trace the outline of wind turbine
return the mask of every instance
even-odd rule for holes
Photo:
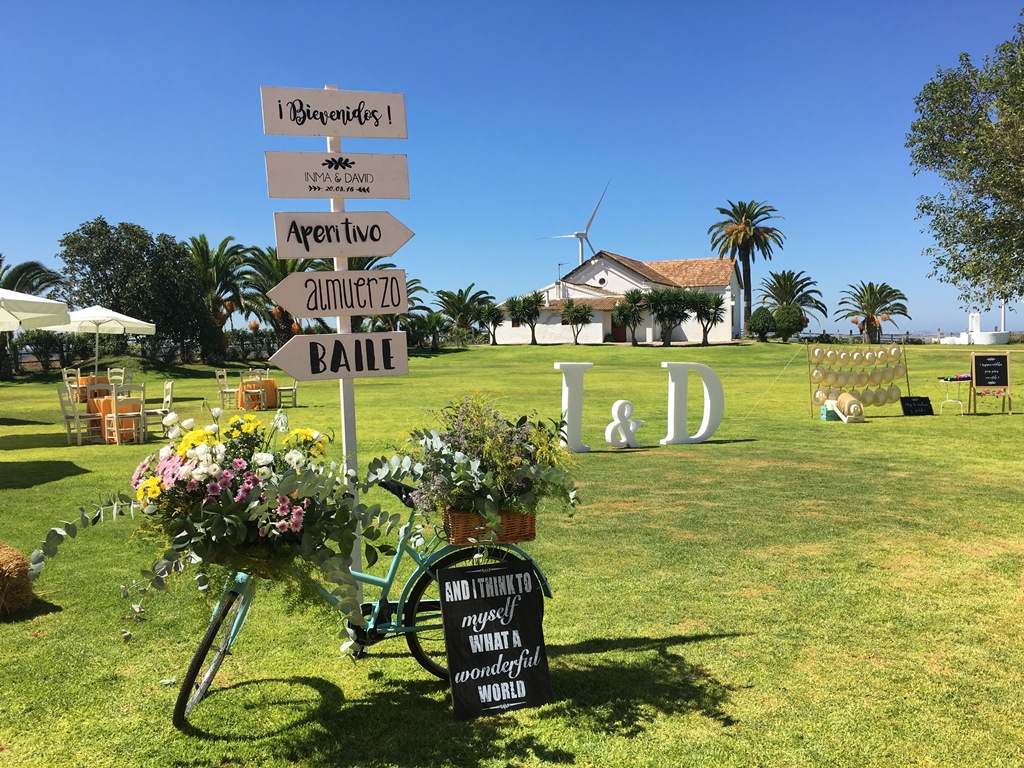
[[[552,236],[553,239],[570,238],[576,238],[579,242],[579,264],[582,265],[584,261],[584,250],[583,245],[585,241],[590,248],[593,254],[597,254],[589,240],[588,235],[591,226],[605,194],[610,184],[610,180],[604,190],[586,226],[583,231],[561,236]]]

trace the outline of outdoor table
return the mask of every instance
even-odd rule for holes
[[[106,417],[113,413],[115,398],[111,396],[90,399],[87,406],[87,412],[100,414],[102,431],[104,441],[110,443],[116,443],[116,436],[114,430],[108,431]],[[133,419],[121,423],[122,438],[124,442],[126,433],[132,443],[136,440],[134,435],[140,431],[139,419]]]
[[[963,415],[963,406],[960,389],[962,383],[970,384],[971,380],[970,374],[959,374],[959,375],[939,377],[940,381],[944,382],[945,386],[945,399],[940,405],[940,416],[942,413],[943,406],[947,403],[955,403],[959,405],[960,409],[960,414]],[[950,386],[956,383],[956,398],[950,397]]]
[[[101,384],[109,384],[109,378],[106,376],[98,376],[91,375],[87,376],[82,376],[78,377],[77,382],[80,388],[75,390],[72,394],[76,402],[87,402],[87,394],[85,388],[90,385]]]
[[[258,392],[262,384],[266,408],[277,408],[278,398],[276,381],[269,378],[261,379],[243,379],[236,395],[236,402],[238,409],[259,409],[259,399]]]

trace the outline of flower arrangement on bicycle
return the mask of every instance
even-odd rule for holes
[[[506,418],[496,406],[477,395],[468,395],[436,412],[439,428],[414,429],[408,441],[414,447],[408,452],[374,460],[369,467],[368,484],[410,480],[419,484],[410,496],[417,510],[426,516],[440,512],[452,543],[500,543],[531,540],[535,534],[535,514],[544,500],[571,507],[579,502],[574,481],[568,470],[572,467],[572,455],[560,445],[561,423],[538,420],[535,414]]]

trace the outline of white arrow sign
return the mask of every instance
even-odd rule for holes
[[[387,332],[382,333],[314,334],[294,336],[270,358],[270,362],[299,381],[343,379],[403,375],[408,374],[408,357],[405,332]]]
[[[389,212],[277,212],[274,216],[278,259],[319,258],[348,258],[392,255],[415,235]]]
[[[267,292],[267,296],[292,315],[300,318],[385,314],[400,314],[408,311],[407,283],[405,270],[390,270],[297,272],[288,274],[282,281]]]
[[[404,94],[389,93],[272,87],[263,86],[261,92],[265,135],[354,137],[359,138],[407,138]]]
[[[383,154],[344,154],[309,152],[285,152],[269,151],[265,152],[269,198],[372,198],[409,199],[408,163],[405,155]]]

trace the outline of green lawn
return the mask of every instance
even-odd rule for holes
[[[410,359],[410,376],[356,383],[360,464],[398,446],[410,427],[430,423],[426,410],[475,389],[513,409],[557,416],[561,383],[555,361],[593,361],[586,378],[583,438],[594,450],[578,457],[582,507],[541,517],[538,540],[527,547],[544,567],[556,595],[546,608],[545,627],[555,704],[465,723],[453,721],[444,687],[420,669],[399,640],[378,645],[358,664],[339,657],[338,619],[326,611],[296,607],[278,587],[265,587],[215,693],[193,714],[194,730],[178,733],[169,722],[177,685],[208,618],[210,603],[183,577],[166,593],[145,601],[147,621],[130,623],[119,588],[154,560],[160,545],[133,535],[132,521],[105,523],[67,542],[35,585],[39,599],[30,613],[0,623],[0,640],[8,655],[0,669],[0,765],[35,766],[509,766],[1024,766],[1024,635],[1020,630],[1024,560],[1021,415],[1000,415],[998,400],[982,398],[984,415],[961,417],[955,405],[938,417],[902,417],[898,405],[868,409],[865,424],[823,423],[811,414],[804,347],[776,343],[705,348],[597,347],[475,348]],[[49,528],[104,492],[125,486],[136,463],[155,446],[66,446],[55,390],[59,375],[0,385],[0,539],[28,554]],[[722,377],[726,416],[713,438],[699,445],[663,446],[667,408],[666,360],[704,362]],[[938,376],[969,371],[971,349],[946,346],[907,347],[911,394],[931,396],[936,412],[945,392]],[[163,378],[174,377],[178,412],[202,420],[203,399],[219,404],[211,369],[183,367],[144,372],[154,397]],[[301,383],[292,425],[339,429],[337,383]],[[615,451],[603,441],[611,406],[620,397],[634,401],[641,449]],[[701,387],[690,380],[690,431],[695,433],[702,411]],[[1024,395],[1024,356],[1010,346],[1012,383]]]

